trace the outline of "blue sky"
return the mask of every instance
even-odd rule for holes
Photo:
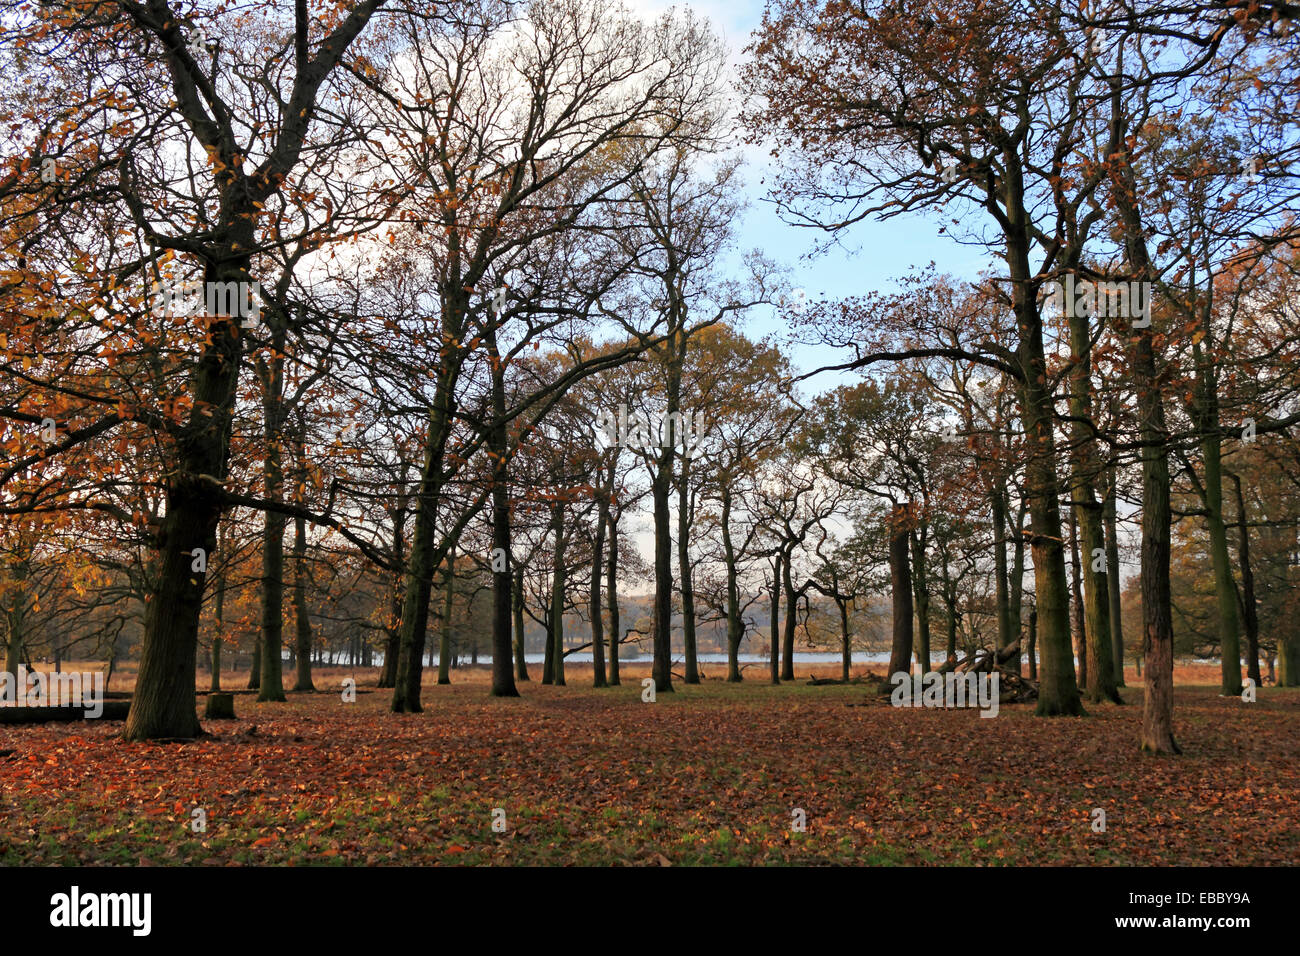
[[[976,277],[984,261],[980,249],[961,245],[939,233],[939,219],[920,216],[894,218],[886,222],[864,222],[852,228],[835,248],[812,259],[808,255],[825,233],[784,223],[766,197],[771,173],[765,148],[746,149],[748,161],[743,173],[744,192],[749,204],[736,230],[739,250],[757,248],[791,269],[790,287],[804,289],[809,299],[838,298],[891,287],[896,279],[935,262],[938,270],[968,277]],[[688,6],[711,21],[729,46],[735,79],[751,33],[760,23],[763,0],[699,0],[685,5],[656,0],[629,0],[633,8],[645,16],[657,15],[673,6]],[[794,349],[791,355],[799,371],[808,371],[828,361],[826,350]],[[771,314],[753,316],[744,328],[753,337],[781,331]],[[828,374],[807,383],[812,392],[833,385],[839,377]]]

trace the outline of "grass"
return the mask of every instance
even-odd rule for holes
[[[521,699],[490,699],[485,671],[456,671],[450,687],[425,686],[423,715],[390,715],[387,692],[363,693],[346,705],[336,691],[294,696],[281,705],[236,698],[237,722],[207,722],[211,736],[189,744],[123,744],[111,723],[0,727],[0,796],[0,864],[555,864],[716,865],[739,864],[1283,864],[1300,858],[1300,745],[1295,732],[1300,692],[1264,687],[1255,705],[1217,696],[1217,668],[1180,668],[1174,728],[1185,755],[1157,759],[1138,753],[1141,683],[1130,671],[1125,706],[1090,705],[1088,718],[1036,719],[1030,705],[1005,705],[992,721],[970,711],[899,710],[866,701],[863,687],[789,683],[774,687],[753,678],[737,686],[714,679],[641,703],[642,668],[632,667],[619,688],[592,690],[589,669],[570,668],[566,688],[521,684]],[[348,670],[320,672],[318,687],[337,687]],[[190,825],[195,806],[207,812],[207,831],[195,834]],[[1092,810],[1106,809],[1107,832],[1092,832]],[[806,833],[791,829],[795,807],[806,811]],[[506,812],[506,832],[491,830],[495,807]]]

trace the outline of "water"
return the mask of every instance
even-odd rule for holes
[[[793,657],[795,664],[840,664],[842,656],[838,653],[810,652],[796,652]],[[867,653],[855,651],[852,658],[854,666],[862,664],[887,664],[890,658],[889,653]],[[702,664],[726,664],[728,659],[726,653],[697,653],[697,661]],[[619,649],[619,663],[652,663],[652,655],[630,655],[626,649]],[[740,664],[770,663],[770,655],[740,654],[737,659]],[[590,652],[580,652],[565,656],[565,663],[593,663],[593,657]],[[544,662],[544,654],[525,654],[525,661],[530,664],[540,664]],[[684,664],[684,655],[675,652],[671,661],[675,665]],[[479,663],[491,663],[491,655],[480,655]]]
[[[842,657],[839,652],[802,652],[796,651],[793,658],[795,664],[840,664]],[[888,664],[890,656],[889,652],[871,652],[853,651],[852,666],[879,664]],[[652,656],[620,648],[619,663],[646,664],[652,663]],[[770,654],[741,653],[737,657],[739,664],[770,664]],[[702,664],[726,664],[728,659],[725,653],[697,653],[697,661]],[[564,656],[566,663],[593,663],[592,652],[584,651]],[[526,663],[540,665],[544,663],[544,653],[526,653],[525,658]],[[491,665],[492,655],[481,653],[478,659],[479,665]],[[377,668],[383,665],[383,653],[374,653],[372,666]],[[676,652],[672,659],[673,666],[684,664],[684,656]],[[464,653],[458,662],[463,666],[470,666],[470,656]],[[325,666],[345,666],[341,660],[338,664]],[[942,662],[935,657],[935,666]]]

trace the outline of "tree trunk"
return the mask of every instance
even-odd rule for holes
[[[727,647],[728,661],[727,682],[739,682],[743,680],[738,661],[738,654],[744,631],[740,607],[738,573],[734,544],[731,535],[730,521],[733,496],[729,486],[725,485],[721,488],[722,504],[720,521],[727,581]]]
[[[845,683],[850,679],[851,661],[851,641],[849,629],[848,606],[848,599],[838,599],[837,603],[840,616],[840,622],[842,653],[842,679]]]
[[[400,627],[403,599],[403,591],[405,555],[405,538],[404,531],[409,502],[405,484],[405,471],[398,489],[398,505],[390,513],[393,523],[391,549],[394,565],[397,569],[392,584],[391,624],[385,627],[386,637],[383,662],[377,686],[381,688],[395,688],[398,658],[400,653]]]
[[[196,452],[182,452],[187,463],[172,477],[162,527],[155,588],[146,606],[144,643],[125,733],[126,740],[138,741],[163,737],[191,738],[203,733],[196,712],[194,681],[197,659],[197,635],[205,573],[192,570],[192,550],[201,548],[210,555],[216,544],[216,529],[221,509],[219,491],[209,486],[202,475],[224,474],[225,454],[212,448],[210,464],[195,464]],[[228,417],[221,404],[213,401],[214,418]],[[196,409],[204,405],[202,398],[195,403]]]
[[[784,624],[783,659],[781,670],[781,680],[793,681],[795,677],[793,665],[793,657],[797,617],[796,613],[797,603],[792,577],[793,543],[790,550],[787,554],[783,564],[782,580],[785,593],[786,614]]]
[[[1076,716],[1083,712],[1076,681],[1069,618],[1069,602],[1056,478],[1051,395],[1047,392],[1040,323],[1026,329],[1022,320],[1023,364],[1028,382],[1022,385],[1022,412],[1025,417],[1026,449],[1026,491],[1028,499],[1035,584],[1035,608],[1040,626],[1037,716]]]
[[[211,669],[210,692],[215,693],[221,692],[220,678],[220,674],[222,639],[218,634],[213,639],[211,655]]]
[[[1094,493],[1094,485],[1101,479],[1101,468],[1092,426],[1093,420],[1090,320],[1086,314],[1079,315],[1072,302],[1067,315],[1071,353],[1069,409],[1071,413],[1071,479],[1072,517],[1078,538],[1073,547],[1081,552],[1083,643],[1080,655],[1079,683],[1086,687],[1091,700],[1121,703],[1115,681],[1109,619],[1110,568],[1106,566],[1102,509]]]
[[[520,682],[528,682],[530,678],[527,670],[526,659],[524,605],[524,579],[523,568],[518,568],[513,575],[513,604],[515,639],[516,680]]]
[[[1068,612],[1069,602],[1063,552],[1059,501],[1056,490],[1055,461],[1050,394],[1046,394],[1046,376],[1043,368],[1041,326],[1026,331],[1031,345],[1024,363],[1029,383],[1022,387],[1028,460],[1026,467],[1035,586],[1035,611],[1041,626],[1040,644],[1039,691],[1036,713],[1041,716],[1074,716],[1083,713],[1075,673]]]
[[[25,656],[25,642],[28,594],[24,585],[30,577],[30,550],[23,541],[19,533],[20,542],[17,548],[19,552],[11,564],[10,578],[14,585],[10,602],[5,606],[5,620],[7,637],[6,646],[6,673],[16,676]]]
[[[455,552],[454,547],[447,555],[444,583],[443,606],[440,623],[439,668],[437,682],[440,686],[450,684],[449,670],[452,652],[452,616],[456,574],[455,563]]]
[[[542,684],[551,686],[554,682],[554,653],[555,643],[553,637],[553,619],[551,611],[551,602],[550,598],[544,598],[543,616],[544,624],[544,654],[542,676]]]
[[[165,508],[156,542],[137,679],[124,734],[127,740],[194,736],[202,732],[196,712],[195,686],[198,634],[206,572],[192,570],[192,552],[200,547],[211,556],[225,500],[222,485],[228,473],[234,409],[243,353],[240,315],[212,316],[191,373],[187,420],[178,429],[175,454],[166,464]],[[317,91],[369,19],[373,7],[354,9],[309,62],[304,54],[295,81],[295,98],[302,91],[306,106],[282,131],[273,157],[255,178],[227,159],[225,150],[213,152],[218,213],[193,252],[207,262],[202,280],[248,289],[251,252],[258,244],[254,224],[260,219],[259,210],[279,189],[267,183],[284,183],[297,164],[304,138],[311,127]],[[178,79],[176,91],[197,89]],[[224,105],[212,115],[225,113]]]
[[[282,513],[267,510],[264,515],[261,593],[262,670],[258,701],[286,701],[282,678],[284,569],[284,538],[286,519]],[[263,475],[267,500],[278,503],[283,500],[282,426],[284,419],[283,396],[283,350],[285,338],[281,325],[273,336],[272,359],[258,369],[263,387],[264,443]]]
[[[492,622],[492,681],[490,695],[496,697],[518,697],[511,660],[512,626],[513,559],[511,555],[510,498],[510,482],[508,462],[508,437],[506,421],[505,368],[497,349],[495,325],[491,325],[486,339],[491,365],[493,419],[487,442],[494,466],[492,478],[492,551],[491,557],[493,607]]]
[[[774,558],[773,575],[771,590],[770,640],[770,673],[771,683],[775,685],[780,683],[780,632],[779,628],[780,610],[780,597],[782,577],[783,555],[779,550]]]
[[[956,652],[957,638],[960,620],[960,614],[955,598],[946,602],[948,611],[946,642],[946,662],[952,662],[957,660]]]
[[[444,353],[438,369],[416,501],[414,529],[402,612],[398,663],[392,706],[393,712],[419,712],[424,648],[426,640],[433,576],[445,556],[451,561],[452,546],[448,543],[440,546],[437,538],[436,517],[440,504],[443,480],[442,462],[456,407],[455,390],[460,370],[458,353],[453,349]],[[460,342],[465,318],[468,308],[468,294],[459,289],[446,295],[442,309],[443,336],[447,342]],[[440,682],[445,665],[440,662]],[[448,579],[455,579],[452,570]]]
[[[565,502],[561,500],[558,505],[556,514],[554,558],[552,572],[551,612],[553,648],[553,680],[556,685],[562,686],[566,685],[564,662],[564,636],[563,621],[566,591],[564,553],[566,543],[564,529]]]
[[[946,627],[946,643],[945,664],[954,665],[957,659],[956,653],[957,635],[959,622],[958,599],[956,586],[951,577],[949,557],[946,547],[940,551],[941,592],[945,607]],[[995,597],[995,613],[999,620],[999,628],[1007,621],[1005,610],[1006,599],[1005,588],[1005,575],[1002,579],[1002,609],[997,609]],[[1005,647],[1001,642],[1001,633],[999,633],[998,651]],[[1004,549],[1002,563],[1005,571],[1005,551]]]
[[[654,572],[655,576],[653,653],[652,674],[657,692],[671,692],[671,639],[672,593],[671,542],[668,500],[672,473],[672,448],[669,443],[660,455],[658,470],[652,482],[654,537]]]
[[[294,587],[292,598],[296,628],[296,681],[294,691],[299,692],[314,691],[311,660],[313,638],[306,596],[306,581],[307,575],[305,518],[295,516],[294,571]]]
[[[1031,680],[1037,680],[1037,660],[1036,649],[1037,627],[1037,610],[1031,610],[1029,619],[1027,649],[1029,676]]]
[[[1085,687],[1088,681],[1088,661],[1086,627],[1083,604],[1082,574],[1080,564],[1077,523],[1074,511],[1070,509],[1069,514],[1071,576],[1071,624],[1074,653],[1078,660],[1078,682]]]
[[[1238,553],[1242,582],[1239,607],[1245,631],[1247,664],[1247,676],[1255,681],[1257,687],[1262,685],[1259,664],[1259,623],[1250,547],[1247,513],[1240,476],[1233,474],[1237,511]]]
[[[1141,568],[1140,572],[1144,626],[1142,659],[1145,666],[1145,691],[1141,737],[1141,749],[1157,753],[1181,753],[1172,733],[1173,691],[1173,641],[1170,572],[1171,537],[1170,479],[1168,463],[1168,432],[1153,327],[1132,329],[1132,375],[1136,393],[1143,479]],[[1133,171],[1120,156],[1113,193],[1127,262],[1134,278],[1150,283],[1155,275],[1148,253],[1143,225],[1137,206],[1138,194]],[[1121,127],[1126,121],[1118,80],[1112,80],[1112,126]],[[1123,138],[1112,132],[1113,142]]]
[[[1006,547],[1007,506],[1003,491],[995,486],[990,493],[994,547],[995,611],[997,627],[997,640],[999,650],[1008,646],[1019,636],[1012,631]],[[949,660],[954,652],[955,632],[950,623]]]
[[[620,686],[619,655],[619,647],[621,639],[621,624],[618,601],[617,577],[618,557],[618,538],[617,517],[611,514],[608,527],[609,539],[609,553],[607,565],[607,584],[606,588],[609,613],[610,633],[609,666],[608,682],[610,686]]]
[[[261,670],[261,657],[262,643],[259,635],[254,641],[249,677],[247,685],[247,689],[258,689],[260,686]]]
[[[608,499],[602,496],[598,506],[597,525],[593,545],[593,553],[590,576],[589,599],[589,614],[591,623],[593,658],[593,686],[598,689],[607,686],[606,668],[604,654],[603,613],[601,579],[604,566],[603,548],[608,518],[609,505]],[[597,494],[602,495],[598,489]]]
[[[1021,375],[1018,387],[1025,446],[1025,495],[1029,512],[1035,584],[1035,603],[1041,625],[1041,659],[1037,716],[1080,715],[1083,710],[1075,677],[1069,619],[1069,600],[1064,556],[1054,437],[1055,398],[1045,359],[1042,321],[1030,264],[1030,220],[1024,205],[1024,184],[1019,154],[1009,149],[1003,153],[1006,221],[1004,228],[1012,305],[1018,332],[1016,359]]]
[[[910,532],[910,508],[906,505],[894,505],[889,521],[889,559],[892,600],[892,641],[889,675],[910,672],[913,632],[913,592],[911,578],[909,550]]]
[[[926,522],[920,521],[909,536],[909,541],[912,551],[912,584],[915,596],[916,636],[916,646],[917,664],[923,674],[929,672],[931,659],[930,650],[931,645],[929,580],[926,550],[926,542],[928,531]]]
[[[1173,643],[1170,582],[1171,522],[1165,416],[1154,361],[1154,350],[1150,330],[1143,330],[1137,346],[1138,402],[1143,446],[1141,452],[1143,475],[1141,584],[1144,622],[1143,658],[1145,665],[1145,696],[1141,739],[1143,750],[1159,753],[1181,753],[1172,732],[1173,688]]]
[[[1023,532],[1025,507],[1022,501],[1017,511],[1013,549],[1013,559],[1010,586],[1009,609],[1013,633],[1019,634],[1023,625],[1023,591],[1025,556],[1025,537]],[[1006,667],[1015,669],[1016,674],[1021,674],[1021,654],[1018,650]]]
[[[1110,575],[1108,588],[1109,610],[1108,621],[1111,639],[1113,666],[1116,688],[1124,687],[1124,649],[1122,619],[1122,588],[1119,559],[1117,529],[1118,468],[1113,464],[1108,467],[1107,493],[1105,499],[1105,545],[1107,569]]]
[[[1300,686],[1300,633],[1295,633],[1295,624],[1290,624],[1288,629],[1292,633],[1283,633],[1278,639],[1277,687],[1293,687]]]
[[[445,406],[435,397],[435,408],[431,414],[423,464],[416,498],[414,528],[404,590],[399,630],[397,661],[391,710],[396,713],[415,713],[423,711],[420,700],[424,650],[432,588],[433,575],[437,567],[436,546],[436,513],[441,487],[441,461],[433,435],[442,428],[440,408]]]
[[[690,458],[683,453],[678,484],[678,539],[677,544],[682,610],[684,654],[684,684],[700,684],[698,669],[693,587],[689,552],[689,535],[691,521],[689,495],[689,484]]]
[[[1223,512],[1221,445],[1217,431],[1219,427],[1217,403],[1212,395],[1203,394],[1200,401],[1203,408],[1198,416],[1200,426],[1203,430],[1201,444],[1204,472],[1202,501],[1205,508],[1209,550],[1214,577],[1221,662],[1221,694],[1238,698],[1242,691],[1240,637],[1236,586],[1233,580]],[[1213,385],[1201,383],[1202,392],[1212,392]],[[1196,345],[1193,352],[1199,355],[1200,347]],[[1207,377],[1209,372],[1203,372],[1201,378]]]
[[[221,693],[220,673],[221,656],[224,628],[224,603],[226,576],[223,570],[218,576],[215,582],[214,605],[214,632],[211,653],[210,693]],[[227,542],[223,542],[219,533],[218,538],[218,547],[224,549]]]

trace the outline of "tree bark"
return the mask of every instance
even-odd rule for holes
[[[495,325],[491,325],[486,340],[489,355],[492,386],[492,423],[489,430],[487,445],[492,456],[492,551],[490,564],[493,586],[492,643],[492,680],[490,694],[495,697],[519,697],[515,684],[512,657],[512,625],[513,569],[508,451],[508,437],[506,420],[505,367],[497,348]]]
[[[513,575],[513,603],[515,643],[516,680],[520,682],[526,682],[530,680],[526,662],[525,621],[524,616],[524,581],[523,568],[518,568]]]
[[[444,451],[451,432],[456,404],[455,391],[460,372],[460,355],[455,347],[445,348],[437,370],[434,399],[430,411],[418,492],[416,496],[414,531],[402,612],[398,663],[392,706],[393,712],[419,712],[424,648],[426,640],[433,576],[445,555],[450,563],[452,548],[450,542],[440,545],[437,538],[436,518],[442,496]],[[469,295],[463,288],[446,292],[441,313],[445,342],[460,342],[469,305]],[[440,665],[440,684],[447,664],[445,655]],[[453,569],[448,578],[455,580]]]
[[[794,644],[797,621],[797,596],[793,585],[792,574],[793,543],[791,549],[786,555],[783,565],[782,579],[785,594],[786,613],[784,623],[783,658],[781,670],[781,680],[793,681],[795,677],[793,665]]]
[[[889,561],[891,580],[892,606],[892,641],[889,674],[909,673],[913,635],[913,594],[910,566],[909,543],[910,508],[905,505],[894,505],[889,521]]]
[[[1110,575],[1108,587],[1109,612],[1108,619],[1112,650],[1113,670],[1116,688],[1124,687],[1124,647],[1122,621],[1122,601],[1117,529],[1118,468],[1113,464],[1107,468],[1108,477],[1104,508],[1106,565]]]
[[[192,738],[202,733],[194,693],[198,632],[206,573],[192,570],[193,550],[200,548],[208,555],[213,554],[224,497],[221,484],[227,473],[234,401],[242,352],[238,317],[229,316],[211,322],[208,342],[192,376],[193,409],[180,440],[174,469],[167,479],[166,506],[157,540],[156,573],[147,605],[141,657],[124,737],[131,742],[163,737]],[[247,224],[238,224],[236,215],[223,216],[233,248],[252,249],[252,219],[257,213],[249,207]],[[205,269],[204,281],[248,281],[248,258],[229,259],[223,270]]]
[[[1209,541],[1208,545],[1214,577],[1221,662],[1221,694],[1238,698],[1242,691],[1240,636],[1236,586],[1232,575],[1223,510],[1221,443],[1218,433],[1219,417],[1212,373],[1205,368],[1200,344],[1193,344],[1193,353],[1199,369],[1197,423],[1202,431],[1201,446],[1204,475],[1202,498]]]
[[[1081,685],[1086,686],[1088,679],[1088,661],[1086,628],[1083,604],[1082,574],[1080,564],[1077,522],[1072,508],[1069,517],[1071,577],[1071,624],[1074,652],[1078,660],[1078,680]]]
[[[452,652],[452,616],[456,577],[455,560],[455,549],[453,548],[447,555],[444,583],[443,606],[440,623],[439,668],[437,684],[450,685],[449,668],[451,664]]]
[[[292,597],[296,628],[296,681],[294,691],[306,692],[315,690],[312,676],[311,655],[313,638],[306,596],[306,582],[307,574],[305,518],[295,516],[294,571],[294,587]]]
[[[1171,545],[1170,479],[1168,461],[1168,431],[1153,326],[1132,329],[1132,372],[1136,394],[1143,480],[1142,517],[1141,580],[1144,631],[1142,661],[1145,665],[1145,691],[1141,740],[1142,750],[1166,754],[1181,753],[1172,732],[1173,694],[1173,640],[1170,571]],[[1144,228],[1138,209],[1138,193],[1132,168],[1123,155],[1118,157],[1113,194],[1129,272],[1138,280],[1151,284],[1155,274],[1147,248]],[[1118,80],[1112,80],[1112,127],[1123,130],[1127,123]],[[1113,131],[1112,142],[1124,140]]]
[[[1109,617],[1110,607],[1110,570],[1105,561],[1102,507],[1097,501],[1093,488],[1102,476],[1093,428],[1090,319],[1086,314],[1080,315],[1071,302],[1067,315],[1072,364],[1069,377],[1071,424],[1071,480],[1072,516],[1078,539],[1073,546],[1081,552],[1083,642],[1080,658],[1079,682],[1087,688],[1089,698],[1097,703],[1103,700],[1121,703],[1115,681]]]
[[[1205,506],[1205,527],[1209,534],[1210,565],[1214,571],[1214,598],[1218,611],[1219,660],[1221,664],[1221,694],[1231,697],[1242,697],[1242,646],[1236,601],[1236,585],[1232,579],[1232,569],[1227,546],[1227,528],[1223,520],[1223,491],[1222,450],[1219,444],[1217,411],[1205,411],[1203,415],[1203,426],[1206,430],[1201,439],[1201,456],[1205,469],[1204,493],[1201,499]],[[1210,427],[1216,429],[1216,433],[1209,434]]]
[[[386,637],[384,659],[377,686],[381,688],[395,688],[398,661],[400,652],[400,624],[402,611],[404,571],[398,570],[392,583],[391,625],[385,627]],[[390,512],[393,523],[391,550],[395,567],[402,569],[405,563],[405,539],[404,530],[409,501],[403,482],[399,488],[398,506]]]
[[[780,632],[779,628],[780,614],[780,597],[782,577],[783,557],[782,553],[778,550],[774,560],[771,590],[770,639],[770,673],[771,683],[775,685],[780,683]]]
[[[1037,659],[1036,650],[1037,628],[1037,610],[1031,610],[1029,619],[1027,649],[1029,676],[1031,680],[1037,680]]]
[[[559,686],[565,686],[564,647],[564,636],[563,621],[566,589],[564,555],[566,545],[564,527],[565,502],[561,500],[558,505],[556,515],[554,560],[552,570],[552,580],[551,611],[553,650],[553,682]]]
[[[655,575],[653,656],[652,673],[657,692],[671,692],[671,639],[672,593],[671,541],[668,499],[671,482],[673,454],[671,445],[667,445],[659,457],[659,466],[652,483],[654,534],[654,571]]]
[[[607,687],[607,680],[604,650],[603,617],[601,578],[604,567],[603,549],[608,519],[609,506],[608,499],[604,497],[598,489],[597,494],[601,496],[598,506],[597,525],[593,545],[593,553],[590,576],[589,599],[589,613],[591,624],[593,659],[593,687],[598,688]]]
[[[1035,317],[1032,327],[1022,319],[1022,360],[1028,383],[1021,386],[1027,450],[1026,478],[1035,584],[1035,609],[1040,623],[1039,650],[1041,658],[1038,669],[1039,693],[1036,712],[1039,716],[1077,716],[1083,712],[1076,681],[1068,611],[1069,603],[1056,477],[1051,396],[1047,393],[1041,326]]]
[[[1025,536],[1023,532],[1025,508],[1023,502],[1018,509],[1014,531],[1012,574],[1010,583],[1009,612],[1011,616],[1013,633],[1019,634],[1023,624],[1023,591],[1025,556]],[[1008,668],[1014,667],[1017,674],[1021,673],[1021,655],[1018,650],[1012,661],[1007,664]],[[1036,680],[1036,663],[1034,676]]]
[[[930,606],[926,549],[927,527],[923,520],[917,523],[909,537],[909,541],[912,551],[912,583],[915,596],[915,614],[917,626],[916,647],[917,663],[923,674],[930,672],[930,657],[931,635],[929,610]]]
[[[30,577],[30,549],[24,544],[20,533],[20,542],[17,548],[18,554],[11,564],[10,577],[14,585],[11,599],[5,608],[6,638],[6,673],[16,675],[25,655],[25,642],[28,596],[27,589],[23,586]]]
[[[552,685],[554,681],[554,654],[555,644],[553,634],[553,618],[551,610],[551,601],[550,597],[544,597],[545,606],[543,608],[544,632],[543,665],[541,682],[545,685]]]
[[[1030,263],[1030,218],[1024,206],[1025,190],[1020,155],[1010,148],[1003,152],[1006,221],[1004,227],[1012,306],[1018,332],[1016,360],[1020,370],[1019,401],[1025,436],[1025,496],[1028,504],[1035,583],[1035,605],[1042,625],[1037,716],[1080,715],[1083,711],[1075,678],[1068,611],[1069,601],[1064,558],[1054,436],[1055,398],[1047,371],[1043,340],[1043,325]]]
[[[837,603],[840,616],[840,622],[842,653],[842,674],[841,678],[845,683],[850,679],[851,661],[852,656],[851,647],[851,641],[849,629],[848,604],[847,599],[838,599]]]
[[[262,673],[257,701],[285,701],[282,674],[283,637],[284,551],[285,516],[281,512],[267,511],[264,516],[261,593]],[[283,447],[284,403],[284,353],[286,334],[283,322],[274,317],[270,361],[257,360],[257,371],[263,390],[264,443],[263,474],[266,500],[280,504],[284,497]]]
[[[407,570],[399,629],[397,661],[391,710],[396,713],[415,713],[423,711],[420,700],[424,649],[434,573],[437,567],[435,534],[437,505],[441,489],[441,462],[436,440],[427,436],[420,481],[416,496],[414,527]],[[430,416],[429,431],[431,436],[442,428],[442,418],[446,403],[435,398],[435,406]]]
[[[999,649],[1009,646],[1018,636],[1012,632],[1006,546],[1007,507],[1004,492],[995,486],[990,493],[992,516],[994,550],[995,608],[997,623],[997,640]],[[950,626],[949,653],[951,659],[955,637]]]
[[[1251,559],[1247,512],[1240,476],[1232,474],[1237,509],[1238,553],[1242,583],[1239,595],[1239,609],[1245,632],[1247,667],[1247,676],[1254,681],[1257,687],[1262,685],[1259,662],[1259,623],[1254,579]]]
[[[691,459],[683,453],[678,484],[678,534],[677,547],[682,609],[684,656],[684,684],[700,684],[698,668],[693,587],[689,551],[689,536],[691,519],[689,503],[689,476]]]
[[[727,595],[727,624],[728,682],[739,682],[743,680],[738,661],[738,654],[744,631],[740,608],[738,573],[734,544],[731,535],[730,521],[733,496],[729,486],[724,486],[721,490],[722,505],[720,519],[726,571]]]
[[[609,613],[610,633],[609,664],[608,682],[610,686],[620,686],[619,655],[619,647],[621,639],[621,624],[618,601],[617,575],[618,563],[618,536],[617,517],[611,513],[608,527],[609,539],[607,570],[607,584],[606,588]]]
[[[1141,738],[1143,750],[1159,753],[1181,753],[1172,733],[1173,687],[1173,641],[1170,584],[1171,521],[1165,415],[1156,372],[1152,336],[1149,330],[1143,330],[1136,348],[1139,377],[1138,405],[1141,424],[1143,480],[1141,583],[1144,624],[1143,657],[1145,664],[1145,696]]]

